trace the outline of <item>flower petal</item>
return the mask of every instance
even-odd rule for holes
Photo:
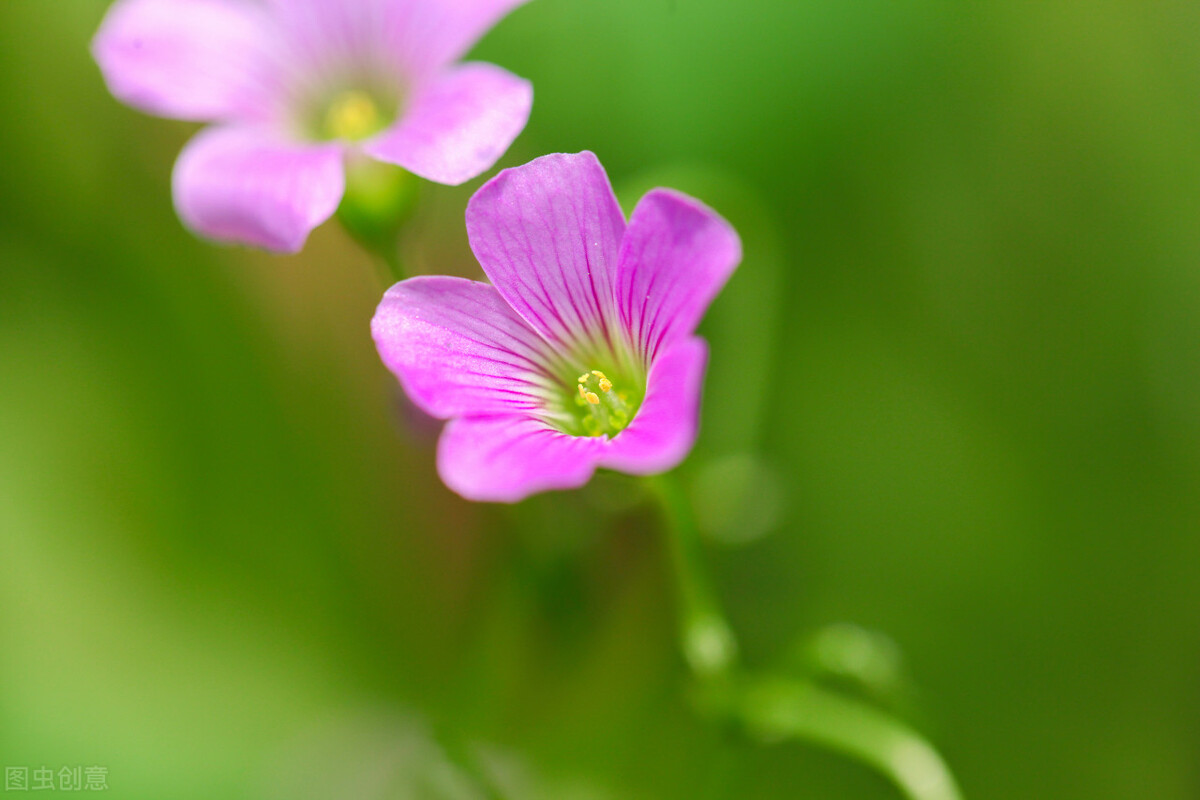
[[[441,418],[472,414],[516,413],[541,409],[547,392],[554,391],[545,365],[549,346],[508,306],[492,286],[462,278],[424,275],[397,283],[385,294],[372,321],[372,333],[383,362],[397,376],[413,401],[429,414]]]
[[[392,32],[398,43],[404,43],[412,54],[410,58],[415,69],[433,72],[462,57],[474,44],[506,15],[528,0],[440,0],[436,3],[425,0],[383,0],[400,11],[401,23]]]
[[[258,129],[224,127],[202,131],[187,144],[177,160],[172,180],[176,209],[186,225],[207,238],[257,246],[276,251],[295,252],[301,249],[310,231],[329,218],[336,209],[344,190],[343,152],[339,144],[308,145],[286,142]]]
[[[198,121],[253,117],[264,98],[262,50],[266,40],[262,14],[249,3],[226,0],[120,0],[109,11],[92,42],[92,52],[113,95],[127,104],[156,115]]]
[[[344,63],[363,63],[364,58],[399,70],[407,82],[419,83],[438,74],[459,58],[506,14],[527,0],[269,0],[289,44],[319,64],[336,65],[339,59]]]
[[[420,90],[395,126],[364,145],[363,150],[377,159],[398,165],[426,179],[445,184],[456,185],[477,176],[491,167],[526,125],[532,104],[532,87],[529,82],[493,65],[481,63],[459,65]]]
[[[419,2],[397,2],[393,0],[269,0],[282,60],[288,63],[293,80],[298,79],[305,91],[338,88],[340,81],[366,78],[397,77],[394,73],[402,73],[407,78],[410,49],[403,39],[394,40],[395,31],[406,27],[405,22]]]
[[[606,175],[594,153],[546,155],[520,167],[504,170],[480,189],[467,204],[466,221],[471,248],[494,285],[519,314],[537,330],[567,351],[605,340],[612,346],[618,335],[613,297],[614,274],[625,222]]]
[[[616,299],[620,321],[649,365],[673,342],[692,333],[708,307],[741,259],[741,243],[735,231],[723,218],[695,199],[667,189],[655,189],[645,195],[632,213],[626,235],[621,246],[616,278]]]
[[[609,441],[599,461],[600,466],[634,474],[655,474],[673,468],[685,458],[693,446],[699,428],[699,411],[708,352],[706,343],[702,339],[690,336],[673,344],[653,363],[648,377],[647,394],[629,427]]]
[[[515,502],[537,492],[582,486],[592,477],[596,464],[596,456],[605,444],[602,438],[576,437],[556,431],[537,419],[518,415],[463,417],[450,421],[444,430],[438,446],[438,471],[447,487],[469,500],[491,502]]]

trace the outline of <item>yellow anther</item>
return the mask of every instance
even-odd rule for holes
[[[325,130],[333,138],[353,141],[365,138],[380,129],[381,116],[376,104],[370,95],[360,90],[350,90],[337,97],[329,107],[325,119]]]
[[[629,391],[617,391],[614,383],[603,371],[592,369],[580,375],[577,379],[577,391],[580,399],[571,401],[585,435],[594,436],[606,435],[613,436],[627,428],[634,410],[629,407]]]

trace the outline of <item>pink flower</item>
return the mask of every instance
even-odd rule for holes
[[[521,0],[117,0],[93,40],[93,53],[113,94],[127,104],[160,116],[215,123],[188,143],[175,165],[172,194],[184,223],[205,237],[289,252],[299,251],[311,230],[333,215],[344,192],[346,155],[360,153],[440,183],[458,185],[493,166],[527,122],[532,100],[531,84],[492,64],[454,62],[482,35]]]
[[[707,347],[693,330],[741,258],[741,244],[732,226],[697,200],[663,188],[646,193],[626,223],[601,165],[592,153],[550,155],[499,174],[474,195],[465,214],[470,243],[492,285],[455,277],[429,276],[402,281],[386,292],[371,325],[380,356],[416,404],[433,416],[450,420],[438,443],[438,468],[444,483],[471,500],[514,502],[539,491],[575,487],[587,483],[597,466],[641,475],[669,470],[685,458],[696,438]]]

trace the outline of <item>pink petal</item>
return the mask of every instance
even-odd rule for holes
[[[488,277],[514,309],[539,332],[565,349],[573,350],[607,340],[611,344],[619,337],[613,297],[614,274],[625,221],[604,171],[593,153],[546,155],[520,167],[505,170],[482,187],[470,200],[465,214],[470,244]]]
[[[438,446],[438,467],[440,476],[447,486],[468,500],[491,502],[515,502],[540,491],[574,488],[585,484],[593,474],[597,454],[606,443],[602,438],[576,437],[553,430],[541,421],[526,416],[507,415],[482,417],[464,417],[450,421],[444,430]]]
[[[529,82],[491,64],[471,63],[453,68],[419,91],[394,127],[364,145],[365,152],[380,160],[396,164],[426,179],[445,184],[456,185],[477,176],[491,167],[525,126],[532,104],[532,87]]]
[[[92,43],[92,51],[112,94],[125,103],[152,114],[196,121],[256,117],[266,104],[263,77],[264,15],[250,3],[231,0],[119,0],[108,12]]]
[[[440,0],[433,2],[426,0],[381,0],[399,12],[396,16],[401,22],[392,29],[393,38],[407,45],[411,53],[410,62],[419,73],[432,73],[459,59],[483,36],[507,14],[528,0]]]
[[[707,345],[699,338],[689,337],[675,342],[653,363],[648,377],[647,394],[629,427],[608,441],[599,461],[599,466],[634,474],[653,474],[666,471],[678,465],[691,450],[698,431],[703,380],[707,361]]]
[[[343,154],[340,144],[311,145],[287,142],[259,129],[220,127],[203,130],[186,145],[174,166],[173,189],[176,209],[186,225],[202,236],[221,241],[242,243],[282,252],[300,251],[310,231],[334,214],[344,190]]]
[[[269,0],[282,58],[290,65],[292,78],[300,78],[300,86],[311,92],[338,87],[339,81],[367,76],[374,79],[407,77],[405,66],[410,62],[411,48],[405,40],[396,38],[395,31],[404,29],[406,20],[422,2],[395,2],[391,0]],[[425,0],[424,5],[437,5],[436,0],[432,4]]]
[[[736,232],[723,218],[697,200],[667,189],[655,189],[645,195],[634,210],[621,248],[616,280],[616,298],[621,322],[648,363],[673,342],[692,333],[711,302],[721,289],[741,259],[741,244]]]
[[[691,338],[676,343],[655,363],[651,371],[648,394],[631,425],[615,438],[571,436],[553,429],[540,420],[526,415],[466,416],[451,421],[444,430],[438,448],[438,471],[447,486],[470,501],[514,502],[544,490],[577,488],[588,482],[597,466],[638,474],[653,474],[671,469],[684,459],[694,443],[698,428],[699,406],[708,348],[701,339]]]
[[[400,380],[410,398],[426,412],[440,419],[469,414],[510,413],[539,410],[547,393],[563,391],[548,375],[547,344],[518,317],[491,286],[462,278],[427,275],[400,282],[387,291],[372,321],[372,332],[383,362]]]
[[[506,14],[526,0],[269,0],[281,28],[290,45],[320,65],[361,64],[365,61],[387,65],[400,72],[406,83],[418,84],[438,74],[459,58]]]

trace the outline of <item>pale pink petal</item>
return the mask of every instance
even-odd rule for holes
[[[466,221],[470,245],[489,278],[508,302],[539,332],[565,349],[590,348],[603,341],[614,347],[619,336],[613,297],[614,276],[625,221],[604,171],[593,153],[546,155],[520,167],[504,170],[486,184],[468,202]]]
[[[341,64],[368,63],[387,66],[397,71],[407,84],[416,85],[438,74],[462,55],[506,14],[526,0],[269,0],[290,46],[324,70]]]
[[[459,277],[423,276],[403,281],[388,289],[372,321],[372,333],[384,364],[396,375],[413,401],[429,414],[441,418],[471,414],[534,412],[542,408],[549,393],[562,393],[562,386],[550,374],[548,345],[506,304],[493,287]]]
[[[580,487],[589,480],[595,468],[597,455],[605,443],[602,438],[576,437],[556,431],[538,419],[517,415],[478,417],[461,417],[448,423],[439,442],[437,459],[439,473],[446,485],[468,500],[492,502],[515,502],[540,491]]]
[[[248,244],[279,252],[299,252],[311,230],[329,218],[337,208],[344,190],[343,151],[339,144],[303,144],[288,142],[260,129],[218,127],[202,131],[187,144],[176,162],[173,177],[173,192],[177,211],[187,226],[202,236],[220,241]]]
[[[113,95],[126,104],[160,116],[199,121],[258,118],[269,100],[265,86],[263,53],[267,40],[263,10],[240,0],[119,0],[108,12],[92,43],[92,52]]]
[[[380,160],[396,164],[426,179],[445,184],[456,185],[477,176],[491,167],[525,126],[532,104],[532,87],[529,82],[491,64],[472,63],[454,67],[417,92],[394,127],[363,145],[364,151]]]
[[[410,76],[406,66],[412,53],[403,41],[393,41],[392,30],[404,26],[403,21],[420,2],[394,2],[390,0],[269,0],[282,61],[289,63],[291,75],[301,92],[319,92],[323,89],[337,89],[341,83],[369,78],[372,84],[396,82],[396,88],[407,83]]]
[[[692,333],[707,309],[741,259],[741,244],[736,232],[723,218],[695,199],[667,189],[655,189],[645,195],[634,210],[621,248],[616,278],[616,299],[621,323],[648,364],[673,342]]]
[[[707,345],[699,338],[689,337],[677,341],[665,350],[653,364],[648,377],[647,394],[630,425],[607,443],[599,461],[600,466],[634,474],[653,474],[669,470],[682,462],[692,448],[698,431],[703,380],[707,361]]]
[[[430,75],[460,58],[483,36],[506,15],[528,0],[423,0],[381,0],[392,8],[396,22],[389,32],[394,45],[405,47],[409,54],[408,62],[415,75]]]

